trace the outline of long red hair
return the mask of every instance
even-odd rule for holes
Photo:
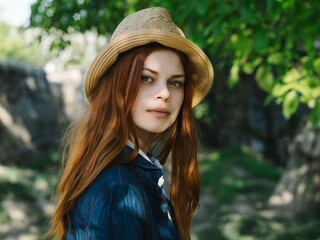
[[[193,117],[192,104],[193,88],[191,66],[186,56],[177,50],[168,48],[156,43],[152,43],[144,46],[137,47],[119,55],[118,59],[103,76],[99,84],[90,96],[90,104],[80,120],[72,124],[68,129],[66,135],[67,140],[62,158],[62,174],[58,192],[58,203],[51,220],[51,227],[45,238],[62,239],[66,231],[66,221],[70,221],[70,212],[73,208],[79,196],[96,178],[105,168],[115,164],[123,164],[132,161],[138,153],[139,146],[135,130],[135,126],[131,117],[131,110],[139,89],[141,75],[145,60],[150,53],[159,50],[169,49],[177,53],[184,67],[186,78],[184,101],[176,121],[167,131],[166,137],[163,137],[163,147],[157,159],[164,165],[170,153],[172,166],[170,198],[174,206],[178,229],[181,239],[186,240],[190,239],[190,229],[191,219],[198,206],[200,191],[197,163],[197,136]],[[129,138],[133,139],[135,143],[135,149],[129,158],[114,161],[115,157],[123,150]]]

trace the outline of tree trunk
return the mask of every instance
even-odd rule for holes
[[[308,118],[303,119],[301,127],[289,147],[289,158],[287,167],[283,174],[281,179],[269,200],[269,207],[280,207],[281,209],[288,210],[296,214],[314,214],[320,205],[320,126],[313,128]]]

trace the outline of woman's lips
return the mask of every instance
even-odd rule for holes
[[[157,117],[164,118],[168,116],[169,116],[170,113],[169,113],[167,109],[152,109],[147,111]]]

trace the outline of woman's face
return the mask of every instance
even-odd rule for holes
[[[175,52],[168,50],[160,50],[151,53],[146,59],[144,65],[141,78],[139,91],[132,108],[131,112],[133,120],[136,126],[138,135],[151,133],[154,134],[163,132],[169,128],[173,124],[177,117],[183,102],[184,96],[185,72],[179,56]]]

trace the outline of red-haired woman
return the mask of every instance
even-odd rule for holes
[[[194,124],[192,108],[202,100],[211,87],[213,78],[213,68],[207,56],[194,44],[185,38],[181,30],[172,22],[170,14],[166,9],[157,7],[142,10],[128,16],[119,24],[110,41],[100,52],[91,65],[86,77],[85,90],[89,103],[87,111],[80,120],[72,125],[68,134],[66,162],[59,187],[58,204],[51,221],[51,228],[47,236],[56,239],[113,239],[120,240],[125,239],[135,240],[153,239],[190,239],[190,225],[192,216],[198,206],[199,198],[199,181],[197,167],[197,137]],[[166,161],[170,153],[172,162],[170,200],[166,197],[163,187],[163,175],[162,166]],[[162,147],[156,158],[148,152],[159,142]]]

